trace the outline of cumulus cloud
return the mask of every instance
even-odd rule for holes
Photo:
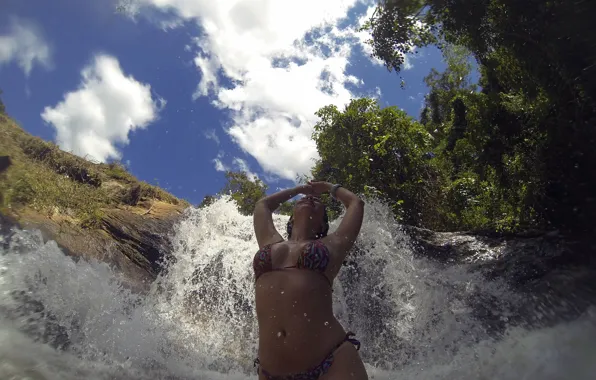
[[[152,99],[150,84],[142,84],[132,77],[124,74],[117,59],[108,55],[99,55],[81,71],[82,80],[79,88],[64,95],[64,99],[53,107],[46,107],[41,115],[42,119],[56,128],[56,141],[61,148],[81,156],[90,156],[94,159],[103,162],[109,159],[121,159],[121,154],[116,146],[125,145],[129,143],[129,133],[137,129],[143,129],[157,119],[160,109],[166,105],[162,98]]]
[[[317,118],[314,113],[323,106],[331,104],[343,107],[363,85],[362,79],[346,74],[353,49],[359,46],[366,36],[356,31],[359,19],[350,25],[346,18],[349,10],[358,4],[366,4],[371,10],[375,3],[367,0],[305,0],[298,2],[270,0],[136,0],[134,9],[142,14],[145,8],[150,12],[160,11],[167,15],[177,14],[184,21],[197,20],[203,33],[195,39],[194,44],[197,53],[194,62],[201,74],[201,79],[194,97],[209,97],[215,106],[229,111],[231,122],[227,132],[242,150],[254,157],[266,173],[294,180],[297,174],[308,173],[318,156],[316,147],[311,137]]]
[[[9,30],[7,35],[0,36],[0,65],[15,61],[27,76],[30,74],[34,66],[38,65],[45,68],[51,68],[51,48],[45,40],[39,27],[33,23],[29,21],[14,17],[9,20]]]

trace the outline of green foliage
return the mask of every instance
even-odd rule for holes
[[[421,0],[381,0],[373,16],[361,28],[370,32],[373,38],[367,41],[373,48],[373,56],[382,60],[390,71],[400,72],[401,68],[405,61],[405,55],[411,52],[414,47],[427,45],[435,41],[435,37],[428,25],[420,22],[416,16],[421,13],[425,2]]]
[[[462,209],[453,210],[445,207],[451,226],[487,226],[499,229],[516,229],[530,227],[554,227],[578,233],[592,232],[596,209],[592,188],[596,187],[596,151],[593,147],[596,137],[596,107],[596,82],[593,78],[596,71],[596,27],[592,15],[596,13],[596,3],[584,1],[433,0],[423,1],[388,1],[382,1],[366,27],[372,34],[373,55],[384,61],[388,68],[398,70],[403,62],[396,58],[410,44],[421,46],[437,42],[443,49],[449,68],[443,73],[433,72],[425,79],[430,91],[426,99],[426,106],[421,115],[421,122],[437,140],[434,150],[448,167],[451,184],[445,189],[451,200],[456,201],[463,191],[475,202],[457,205]],[[457,83],[469,69],[461,54],[449,45],[463,46],[476,59],[481,77],[479,83],[481,91],[477,92],[465,81]],[[432,34],[431,38],[418,38],[413,25],[425,25]]]
[[[220,194],[230,194],[237,204],[239,212],[244,215],[252,215],[257,201],[264,197],[268,188],[267,185],[257,178],[253,179],[248,176],[246,172],[238,172],[226,171],[226,178],[227,181]]]
[[[477,88],[476,84],[472,83],[471,74],[473,67],[471,61],[470,53],[462,47],[448,46],[443,49],[443,53],[447,67],[444,72],[438,72],[434,67],[424,80],[430,91],[425,97],[425,107],[421,114],[421,123],[425,125],[428,131],[432,133],[435,137],[442,138],[447,132],[446,127],[457,115],[453,110],[453,102],[459,96],[463,102],[465,97],[476,92]]]
[[[424,219],[426,225],[435,225],[433,207],[430,203],[438,189],[437,185],[441,182],[440,170],[430,157],[433,138],[423,127],[404,112],[394,107],[380,108],[376,100],[364,98],[351,101],[341,113],[335,106],[327,106],[316,112],[321,121],[315,125],[313,137],[316,142],[320,157],[313,170],[313,178],[325,178],[333,182],[341,183],[352,191],[366,195],[373,195],[388,200],[396,212],[400,214],[405,223],[415,223]],[[331,206],[332,215],[334,210]]]
[[[294,201],[286,201],[288,202],[283,202],[280,206],[276,211],[278,213],[282,215],[286,215],[288,216],[292,215],[294,207],[296,202]]]
[[[484,229],[507,231],[542,225],[544,221],[537,209],[544,190],[541,178],[540,149],[543,145],[544,138],[536,129],[518,130],[520,114],[530,110],[534,116],[545,109],[542,98],[531,104],[521,102],[518,94],[488,94],[484,91],[479,92],[470,78],[472,67],[469,54],[464,48],[448,46],[443,49],[448,67],[442,72],[433,69],[425,79],[429,89],[419,124],[395,107],[380,108],[374,99],[355,99],[341,112],[334,106],[323,107],[317,114],[321,120],[315,127],[313,133],[321,159],[313,169],[313,177],[330,178],[361,194],[384,199],[392,206],[397,217],[403,222],[437,230]]]
[[[217,197],[210,195],[206,195],[198,206],[198,208],[202,208],[207,207],[214,203],[217,199]]]

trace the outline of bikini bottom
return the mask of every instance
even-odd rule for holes
[[[253,362],[255,367],[259,366],[258,371],[259,372],[264,375],[267,380],[316,380],[329,371],[334,360],[334,353],[340,346],[346,342],[352,343],[359,351],[361,343],[356,339],[352,337],[356,335],[352,332],[348,332],[343,340],[339,342],[322,362],[316,366],[303,372],[287,375],[276,376],[272,375],[264,369],[260,367],[260,362],[258,358]]]

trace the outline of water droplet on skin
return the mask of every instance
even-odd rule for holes
[[[284,291],[281,291],[282,296],[284,293]]]
[[[310,320],[312,319],[307,319],[308,322],[312,321]]]
[[[304,313],[305,318],[307,315],[307,313]]]
[[[327,326],[329,325],[329,322],[325,321],[327,322],[324,322],[324,325]]]
[[[280,332],[278,332],[277,335],[278,338],[281,337],[282,333]]]

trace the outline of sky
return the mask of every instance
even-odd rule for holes
[[[343,108],[352,98],[376,97],[382,106],[396,106],[418,119],[426,90],[423,80],[431,68],[444,69],[440,52],[435,48],[425,48],[408,55],[401,76],[388,72],[382,63],[370,56],[371,48],[364,42],[371,37],[357,29],[374,11],[375,0],[305,0],[298,2],[261,0],[2,0],[0,7],[0,87],[7,112],[29,133],[56,143],[63,149],[98,162],[121,161],[139,179],[158,185],[194,204],[200,203],[204,196],[218,192],[225,183],[225,170],[243,170],[267,183],[271,191],[292,186],[297,175],[308,173],[318,155],[311,136],[318,109],[330,104]]]

